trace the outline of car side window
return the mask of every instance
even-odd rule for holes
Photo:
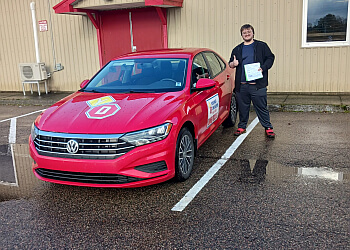
[[[204,55],[206,59],[207,60],[212,72],[213,78],[215,77],[222,72],[222,68],[218,59],[214,53],[210,52],[205,52]]]
[[[203,78],[210,78],[208,68],[203,56],[201,52],[200,54],[196,55],[196,56],[193,61],[192,68],[192,73],[191,77],[192,81],[192,87],[195,88],[197,83],[198,79]]]
[[[226,64],[216,53],[215,55],[217,58],[221,66],[221,67],[223,71],[226,67]]]

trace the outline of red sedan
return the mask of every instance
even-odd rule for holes
[[[34,174],[42,180],[61,184],[100,187],[138,187],[162,182],[175,177],[178,181],[183,181],[190,177],[196,151],[220,125],[233,126],[236,121],[236,103],[234,91],[234,72],[218,54],[208,49],[166,49],[168,50],[149,51],[129,54],[118,57],[108,63],[90,80],[82,81],[80,90],[58,102],[39,115],[33,124],[29,139],[30,153],[34,161],[32,166]]]

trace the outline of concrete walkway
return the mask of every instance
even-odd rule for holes
[[[308,94],[302,94],[268,93],[268,105],[270,111],[286,111],[309,112],[350,112],[350,94],[320,94],[316,93]],[[23,92],[0,92],[0,105],[29,105],[46,106],[51,105],[72,93],[73,92],[51,92],[47,94],[43,93],[39,97],[37,91],[31,94],[29,90],[24,97]]]
[[[316,93],[306,94],[282,94],[268,93],[268,103],[270,111],[285,111],[308,112],[350,112],[350,94],[320,94]]]

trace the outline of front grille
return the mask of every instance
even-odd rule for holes
[[[59,133],[40,131],[34,142],[38,154],[45,156],[79,159],[115,159],[123,155],[136,147],[120,139],[121,134],[107,135],[75,134]],[[78,143],[78,150],[74,153],[70,153],[67,148],[67,144],[71,139]]]
[[[36,173],[40,176],[47,179],[63,181],[74,182],[94,184],[123,184],[140,181],[145,179],[127,176],[115,174],[95,173],[88,173],[76,172],[62,171],[52,170],[41,168],[37,168],[39,169],[35,169]]]

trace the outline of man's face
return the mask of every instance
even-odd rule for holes
[[[242,33],[242,37],[244,41],[249,42],[253,39],[254,35],[252,29],[250,28],[246,29],[243,29]]]

